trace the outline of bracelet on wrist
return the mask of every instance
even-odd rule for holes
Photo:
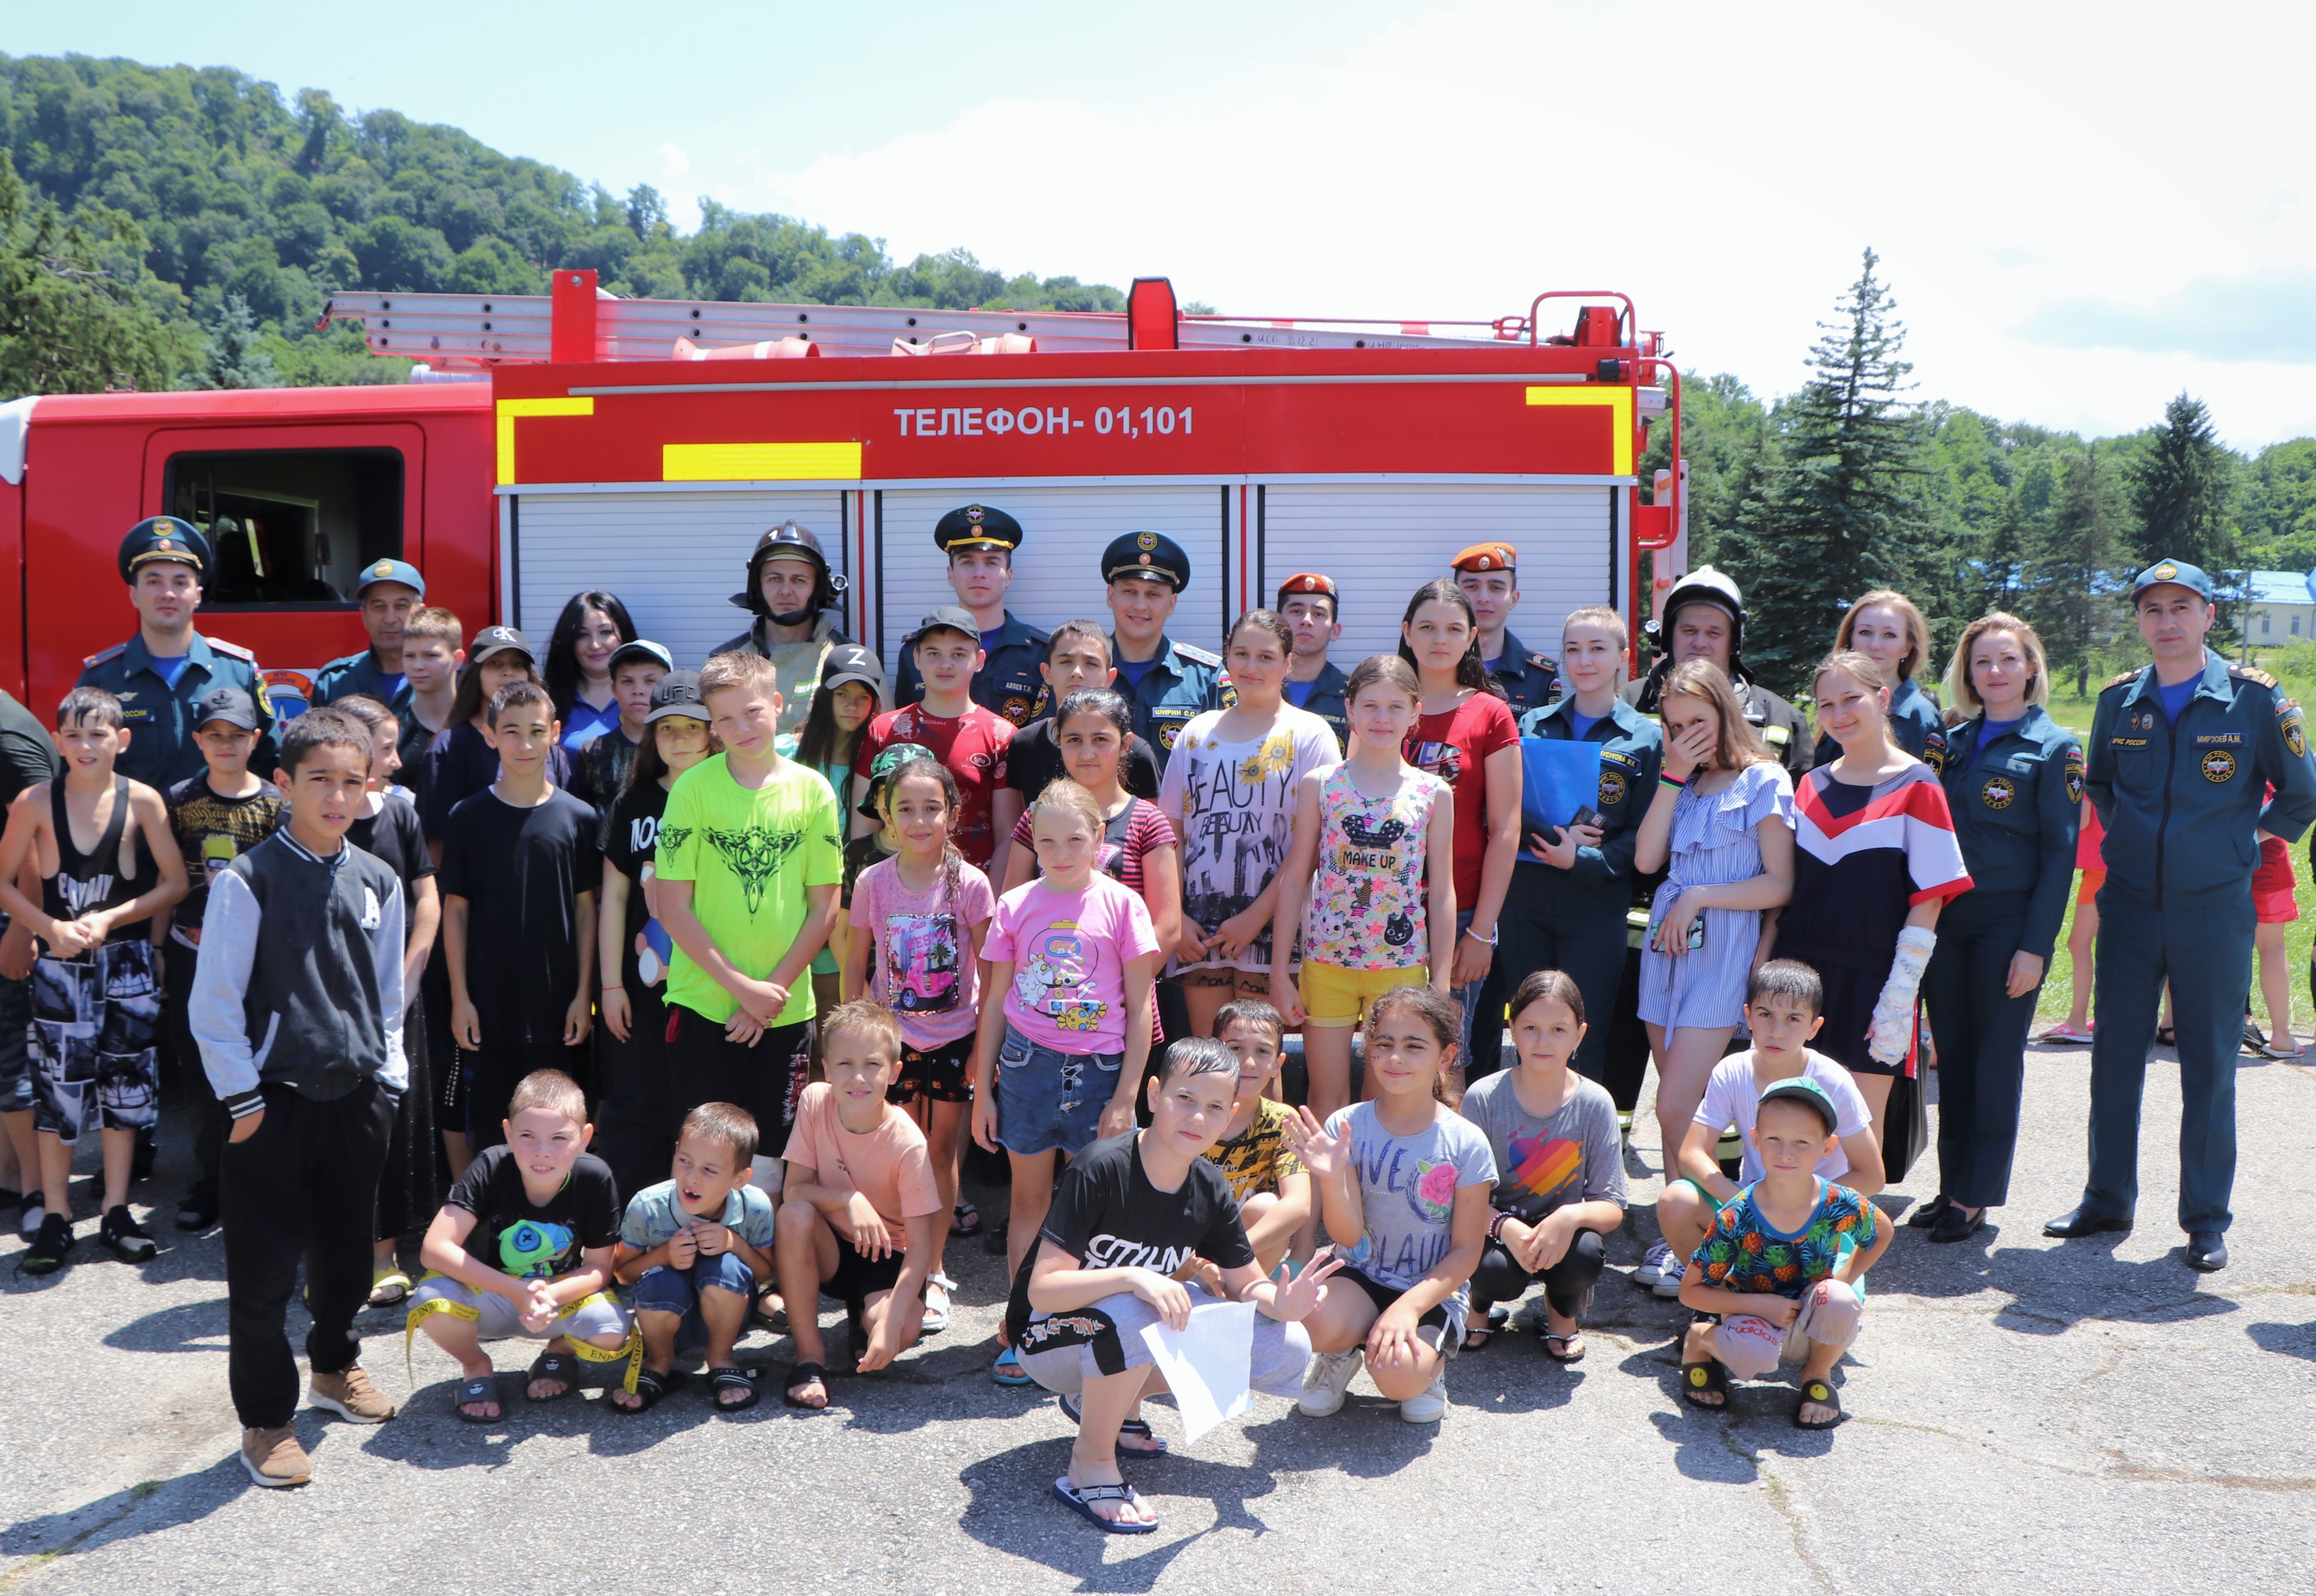
[[[1661,771],[1660,779],[1661,784],[1678,791],[1685,789],[1688,783],[1688,779],[1679,778]]]
[[[1492,948],[1498,946],[1498,932],[1492,931],[1489,935],[1483,936],[1470,927],[1466,927],[1462,934]]]

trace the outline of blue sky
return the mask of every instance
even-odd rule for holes
[[[1766,394],[1795,387],[1815,328],[1871,244],[1898,296],[1922,394],[2050,425],[2112,432],[2147,424],[2181,388],[2207,398],[2225,437],[2246,448],[2316,428],[2316,182],[2305,165],[2304,67],[2316,53],[2311,8],[2217,0],[2196,10],[2135,3],[1731,5],[1704,2],[1234,4],[1183,0],[1162,8],[1016,3],[994,16],[954,6],[384,4],[316,12],[250,4],[11,7],[0,49],[230,65],[291,91],[320,85],[352,109],[393,107],[620,189],[653,183],[688,226],[697,194],[885,237],[897,254],[963,245],[992,266],[1112,281],[1163,272],[1185,296],[1246,313],[1451,317],[1519,312],[1542,287],[1623,288],[1693,371],[1733,370]]]

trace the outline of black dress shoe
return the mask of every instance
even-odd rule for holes
[[[2043,1232],[2047,1237],[2073,1238],[2105,1233],[2128,1234],[2133,1228],[2133,1219],[2102,1213],[2080,1204],[2076,1208],[2046,1223]]]
[[[1955,1206],[1949,1197],[1940,1194],[1929,1202],[1918,1208],[1906,1220],[1907,1226],[1918,1228],[1933,1228],[1941,1224],[1949,1210]]]
[[[2214,1231],[2195,1231],[2188,1234],[2185,1248],[2185,1260],[2190,1268],[2202,1272],[2214,1272],[2227,1267],[2230,1257],[2223,1233]]]
[[[1982,1207],[1973,1215],[1962,1204],[1950,1204],[1945,1214],[1930,1232],[1928,1240],[1935,1244],[1958,1243],[1971,1237],[1984,1226],[1987,1210]]]

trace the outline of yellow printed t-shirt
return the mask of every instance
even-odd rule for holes
[[[757,790],[742,788],[729,774],[726,756],[718,753],[681,775],[671,789],[658,834],[655,871],[658,879],[693,882],[693,910],[724,957],[744,976],[766,980],[794,942],[806,916],[806,887],[839,885],[843,869],[836,801],[826,780],[808,767],[785,762]],[[666,1000],[716,1021],[726,1021],[738,1008],[733,995],[677,948],[671,962]],[[800,974],[776,1023],[788,1026],[813,1019],[816,1010],[809,976]]]

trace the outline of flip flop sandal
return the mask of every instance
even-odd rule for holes
[[[1051,1492],[1055,1498],[1108,1533],[1138,1535],[1154,1532],[1160,1526],[1157,1520],[1130,1522],[1104,1518],[1091,1505],[1098,1501],[1116,1501],[1138,1503],[1141,1499],[1130,1485],[1075,1486],[1064,1475],[1054,1482]]]
[[[1690,1404],[1711,1411],[1726,1411],[1728,1404],[1727,1369],[1718,1360],[1709,1359],[1700,1363],[1684,1364],[1681,1370],[1683,1397]],[[1718,1394],[1722,1399],[1717,1404],[1698,1400],[1703,1394]]]
[[[760,1398],[760,1394],[748,1370],[734,1366],[711,1368],[707,1372],[712,1402],[719,1413],[729,1414],[744,1412],[755,1405]],[[724,1399],[724,1393],[734,1390],[744,1391],[744,1399],[728,1402]]]
[[[495,1423],[504,1417],[504,1404],[501,1397],[497,1376],[493,1375],[465,1379],[459,1386],[453,1399],[453,1411],[457,1417],[467,1422],[479,1424]],[[500,1408],[499,1413],[485,1417],[465,1412],[468,1405],[483,1402],[490,1402]]]
[[[966,1238],[982,1234],[984,1223],[975,1204],[961,1200],[954,1208],[949,1234],[952,1238]]]
[[[656,1371],[646,1367],[638,1371],[635,1394],[640,1400],[637,1405],[629,1407],[612,1402],[613,1411],[630,1415],[641,1414],[649,1411],[666,1396],[681,1387],[685,1382],[685,1378],[680,1370]]]
[[[578,1390],[582,1376],[581,1365],[575,1356],[562,1353],[544,1352],[530,1366],[526,1375],[526,1400],[537,1403],[545,1403],[561,1400],[573,1395]],[[529,1383],[543,1379],[562,1381],[565,1388],[552,1396],[533,1398],[529,1395]]]
[[[1148,1446],[1132,1448],[1119,1447],[1117,1453],[1121,1457],[1152,1458],[1168,1455],[1169,1446],[1164,1438],[1157,1437],[1145,1420],[1134,1418],[1121,1422],[1118,1430],[1119,1440],[1132,1438],[1151,1442]],[[1064,1393],[1057,1397],[1057,1404],[1073,1424],[1082,1423],[1082,1395]]]
[[[826,1371],[823,1365],[815,1361],[804,1361],[792,1366],[783,1388],[783,1403],[788,1407],[808,1412],[825,1411],[827,1385]],[[797,1394],[802,1386],[816,1383],[822,1386],[824,1400],[818,1405],[801,1399]]]
[[[1564,1336],[1547,1332],[1540,1337],[1547,1356],[1563,1364],[1573,1364],[1582,1360],[1586,1353],[1581,1331]],[[1556,1344],[1560,1351],[1554,1351]]]
[[[1803,1383],[1793,1416],[1795,1427],[1805,1430],[1827,1430],[1839,1424],[1844,1418],[1839,1395],[1827,1381],[1812,1379]],[[1833,1416],[1819,1422],[1804,1422],[1801,1416],[1802,1407],[1813,1404],[1831,1407]]]
[[[1477,1352],[1485,1351],[1495,1335],[1509,1325],[1512,1315],[1508,1307],[1498,1306],[1488,1308],[1483,1324],[1467,1326],[1461,1351]]]
[[[398,1270],[374,1271],[372,1286],[367,1305],[374,1307],[397,1306],[407,1300],[412,1284],[407,1275]]]

